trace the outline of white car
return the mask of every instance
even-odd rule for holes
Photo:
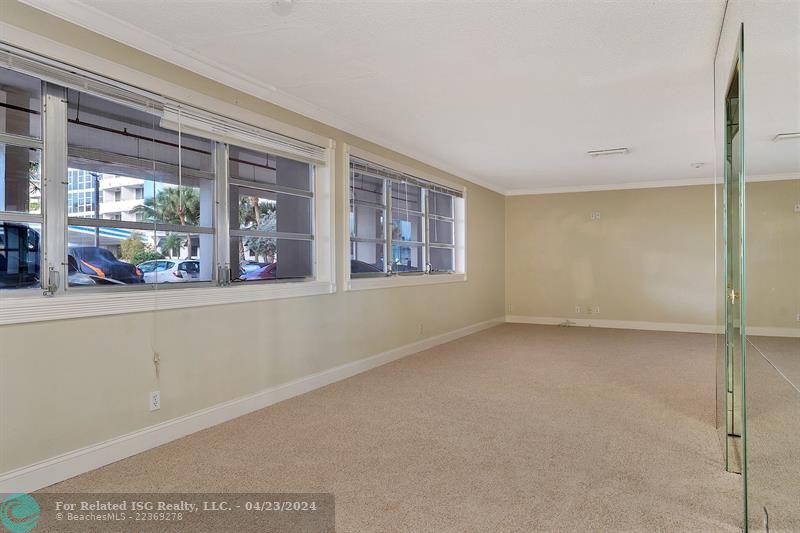
[[[162,259],[160,260],[150,260],[137,265],[143,274],[145,283],[179,283],[198,280],[200,276],[200,264],[198,260],[187,259],[183,260]]]

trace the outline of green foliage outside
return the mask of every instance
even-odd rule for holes
[[[187,244],[185,239],[177,234],[167,234],[160,242],[159,247],[162,253],[163,253],[170,257],[179,257],[181,248]]]
[[[260,201],[254,197],[244,197],[240,199],[239,212],[240,228],[274,232],[277,230],[277,206],[275,202]],[[246,237],[240,242],[239,249],[240,261],[245,261],[245,246],[254,257],[256,261],[273,262],[277,251],[276,240],[271,238],[255,237]]]
[[[144,203],[133,208],[131,213],[141,213],[143,220],[148,221],[180,225],[196,225],[199,221],[200,204],[198,192],[195,188],[183,186],[161,188],[155,196],[145,199]]]
[[[200,209],[200,201],[197,189],[184,186],[171,186],[160,189],[155,196],[145,199],[144,203],[133,208],[130,212],[141,214],[144,221],[178,225],[197,225],[199,221]],[[161,240],[158,246],[160,251],[151,251],[152,259],[160,259],[166,256],[173,257],[180,257],[181,247],[189,245],[188,239],[176,234],[169,234]],[[160,257],[155,257],[156,253]]]
[[[138,265],[146,261],[162,259],[165,258],[163,254],[157,251],[153,250],[143,250],[133,255],[131,263]]]
[[[122,260],[133,263],[135,255],[147,250],[147,247],[142,240],[142,235],[138,232],[133,232],[129,237],[120,242],[120,253]]]

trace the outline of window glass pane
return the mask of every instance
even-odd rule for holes
[[[38,288],[40,284],[41,238],[41,225],[0,221],[0,289],[31,288]]]
[[[438,271],[451,272],[455,271],[454,256],[454,250],[450,248],[442,248],[430,247],[429,251],[430,255],[431,271]]]
[[[422,212],[422,189],[417,186],[404,183],[392,182],[392,208],[399,210],[406,210],[418,212]]]
[[[305,191],[312,191],[312,166],[307,163],[272,155],[264,152],[260,152],[231,145],[229,149],[229,174],[231,179],[238,179],[263,184],[273,184]]]
[[[189,234],[166,232],[139,234],[139,238],[144,246],[133,252],[123,253],[143,274],[143,282],[148,283],[181,283],[207,281],[212,279],[213,262],[212,261],[213,239],[212,235],[204,234]]]
[[[238,278],[234,272],[232,276],[237,281],[292,280],[301,280],[313,275],[313,264],[312,241],[268,238],[264,237],[233,237],[231,241],[231,259],[239,257],[239,267]]]
[[[139,284],[144,282],[143,272],[134,265],[152,257],[154,250],[152,244],[152,234],[129,229],[85,226],[69,226],[67,231],[69,263],[69,286],[74,287],[105,285]]]
[[[351,177],[350,195],[352,200],[372,203],[374,204],[385,205],[383,194],[383,186],[384,180],[367,175],[354,172]]]
[[[281,232],[307,234],[312,234],[312,198],[298,196],[290,194],[259,191],[232,186],[230,197],[234,202],[238,197],[238,202],[232,205],[231,221],[231,229],[245,229],[269,232]]]
[[[383,209],[357,204],[351,207],[350,228],[351,236],[362,238],[377,239],[385,240],[384,221],[385,217]]]
[[[139,173],[144,173],[153,180],[155,176],[178,186],[178,166],[180,162],[184,179],[199,173],[214,174],[213,142],[160,127],[158,115],[105,100],[85,93],[68,90],[68,138],[72,157],[83,155],[89,150],[99,156],[88,158],[109,167],[122,164],[127,168],[137,168]],[[113,170],[106,168],[104,172],[115,174]]]
[[[0,132],[11,134],[41,138],[41,106],[42,96],[41,91],[42,85],[39,79],[0,67]]]
[[[41,214],[42,189],[41,184],[41,150],[5,144],[0,144],[0,211],[34,214]]]
[[[411,241],[422,242],[423,238],[422,226],[422,215],[416,215],[409,212],[392,210],[392,241]]]
[[[424,271],[423,254],[423,249],[422,245],[416,246],[392,243],[392,272]]]
[[[200,225],[208,210],[208,217],[213,219],[213,182],[209,180],[193,180],[198,186],[179,186],[151,179],[151,176],[136,177],[138,173],[136,169],[128,169],[128,173],[134,176],[121,174],[125,169],[115,168],[120,174],[111,174],[89,170],[95,167],[92,162],[84,160],[72,160],[68,173],[67,211],[69,216],[113,220],[152,222],[180,225]],[[210,226],[212,222],[208,221],[205,225]]]
[[[429,191],[429,210],[431,214],[444,217],[453,218],[453,197],[446,194]]]
[[[429,222],[429,234],[431,243],[446,244],[453,244],[453,222],[449,221],[430,219]]]
[[[358,275],[360,274],[365,275],[383,273],[385,272],[385,244],[362,242],[351,242],[351,275]]]
[[[68,94],[68,130],[69,162],[67,207],[71,216],[192,226],[200,225],[208,227],[213,226],[214,192],[213,142],[159,127],[156,115],[101,99],[84,93],[70,90]]]

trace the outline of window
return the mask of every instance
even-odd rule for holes
[[[313,165],[302,162],[230,145],[229,149],[230,251],[234,281],[280,280],[301,280],[313,276]]]
[[[42,125],[42,84],[38,79],[5,69],[0,69],[0,289],[13,289],[36,288],[40,286],[42,227],[42,191],[41,166],[43,145],[41,135]]]
[[[0,324],[124,312],[323,294],[334,291],[333,200],[331,177],[332,142],[313,133],[293,130],[300,140],[220,116],[50,60],[38,60],[31,54],[0,43],[0,86]],[[157,300],[133,292],[155,287],[186,287],[185,291],[161,291]],[[91,304],[75,305],[75,297]],[[34,295],[55,296],[47,301]],[[117,293],[107,300],[104,291]]]
[[[67,229],[68,253],[76,258],[79,271],[101,283],[116,286],[165,281],[145,276],[139,265],[145,261],[161,258],[178,260],[191,258],[197,260],[200,267],[196,275],[184,277],[181,281],[211,281],[214,276],[213,251],[213,216],[215,201],[214,143],[209,140],[165,129],[158,125],[158,116],[152,112],[125,106],[90,94],[69,90],[67,101],[69,185],[68,198],[69,225]]]
[[[456,223],[457,203],[462,201],[462,192],[406,174],[366,160],[350,156],[350,274],[352,278],[397,275],[412,275],[456,272]]]
[[[388,268],[387,255],[387,215],[386,184],[384,179],[366,174],[352,168],[351,163],[350,208],[351,263],[351,274],[366,275],[374,275],[385,274]]]
[[[430,264],[432,272],[453,272],[455,268],[455,239],[454,198],[449,195],[431,191],[428,197],[428,217]]]

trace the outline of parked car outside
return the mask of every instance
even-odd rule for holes
[[[383,270],[374,265],[359,260],[351,259],[351,274],[382,274]]]
[[[144,283],[180,283],[192,281],[199,279],[200,273],[200,264],[199,260],[187,259],[182,260],[163,259],[146,261],[136,266],[143,272]]]
[[[86,274],[78,270],[77,261],[74,256],[70,255],[68,257],[68,283],[70,287],[92,286],[103,285],[124,284],[122,282],[94,275]]]
[[[0,288],[16,288],[31,287],[39,283],[40,265],[40,236],[38,232],[27,225],[8,222],[0,222]]]
[[[100,247],[88,246],[69,247],[69,255],[75,258],[78,271],[85,274],[97,276],[98,278],[116,281],[128,284],[144,283],[143,274],[138,268],[131,264],[117,259],[110,251]]]
[[[262,262],[248,261],[244,261],[240,263],[240,273],[248,273],[261,269],[273,263]]]
[[[247,272],[243,267],[240,271],[239,280],[245,281],[262,280],[273,280],[277,278],[277,262],[264,264]]]

